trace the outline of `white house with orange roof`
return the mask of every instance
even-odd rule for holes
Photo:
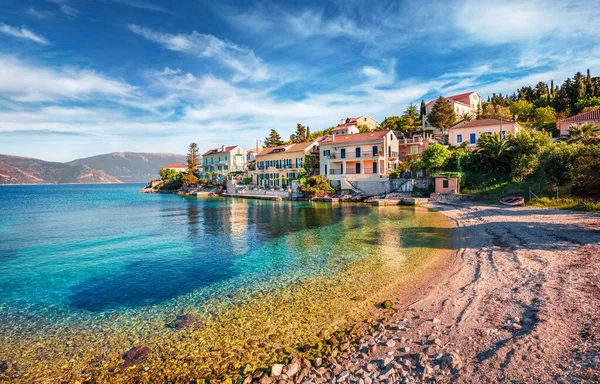
[[[580,126],[584,124],[591,124],[597,127],[600,127],[600,108],[595,110],[579,114],[559,121],[556,123],[557,129],[559,129],[561,136],[569,136],[569,128],[573,125]]]
[[[344,179],[367,179],[377,180],[388,177],[389,173],[396,168],[398,161],[398,140],[395,134],[390,130],[348,134],[337,134],[329,136],[320,142],[320,173],[327,176],[331,181],[340,181]]]
[[[204,174],[215,173],[223,175],[233,172],[242,172],[246,171],[247,160],[246,159],[246,152],[240,145],[227,146],[223,146],[206,151],[203,155],[201,169]]]
[[[169,164],[162,167],[161,169],[172,169],[178,172],[186,172],[187,170],[187,164],[179,163],[175,163],[173,164]]]
[[[481,97],[474,91],[443,98],[449,101],[456,114],[457,119],[460,119],[463,115],[468,114],[474,117],[481,108]],[[427,119],[427,117],[431,112],[437,100],[433,100],[426,104],[424,120],[424,128],[431,127]]]
[[[376,129],[378,125],[377,121],[371,117],[367,115],[361,115],[363,116],[352,118],[354,117],[349,117],[341,120],[341,123],[332,131],[339,133],[341,131],[350,129],[353,131],[355,128],[357,133],[361,126],[366,126],[372,131]],[[341,134],[347,134],[351,132],[346,132]]]
[[[514,135],[518,132],[523,129],[517,122],[508,120],[498,119],[476,119],[478,120],[463,121],[448,129],[448,142],[450,145],[457,146],[467,143],[467,147],[472,148],[477,148],[477,142],[481,136],[481,135],[497,133],[503,138],[509,135]]]

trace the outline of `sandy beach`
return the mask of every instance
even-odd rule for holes
[[[432,204],[431,208],[437,209],[454,221],[457,226],[455,252],[446,269],[408,299],[394,301],[387,318],[357,345],[323,363],[327,368],[312,369],[304,379],[320,382],[355,382],[368,384],[378,382],[432,382],[475,383],[522,382],[597,383],[600,378],[600,217],[595,214],[524,207],[514,208],[469,204],[460,206]]]

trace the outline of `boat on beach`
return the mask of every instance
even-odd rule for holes
[[[506,196],[500,200],[501,203],[508,206],[520,206],[524,205],[524,198],[519,196]]]

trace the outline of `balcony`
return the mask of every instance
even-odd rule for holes
[[[343,174],[341,169],[330,169],[329,172],[330,175],[341,175]]]
[[[363,152],[358,156],[357,157],[355,152],[347,152],[343,158],[340,152],[335,152],[328,156],[328,159],[343,160],[350,159],[371,158],[381,156],[383,156],[383,154],[379,152],[376,154],[371,153],[373,152]]]

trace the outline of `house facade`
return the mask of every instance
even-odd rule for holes
[[[402,137],[398,139],[398,153],[400,161],[405,161],[409,156],[420,155],[431,145],[438,142],[435,138],[432,137],[414,136],[410,138],[402,138]]]
[[[319,143],[315,140],[309,142],[277,146],[279,147],[266,148],[256,155],[256,162],[254,170],[249,171],[253,183],[258,186],[265,187],[281,187],[285,185],[289,185],[289,181],[298,177],[298,170],[304,167],[304,163],[307,155],[311,155],[318,156]]]
[[[358,179],[376,179],[387,178],[390,172],[395,169],[398,163],[398,139],[392,130],[386,130],[351,134],[329,136],[320,142],[320,173],[327,176],[331,181],[340,181],[345,178]]]
[[[172,169],[178,172],[186,172],[187,170],[187,164],[179,163],[173,163],[175,164],[170,164],[163,167],[160,169]]]
[[[246,171],[246,166],[247,162],[246,157],[246,152],[240,145],[235,145],[231,146],[223,146],[209,150],[203,154],[202,165],[201,169],[203,174],[207,175],[208,174],[215,173],[219,175],[224,175],[233,172],[242,172]]]
[[[360,126],[365,125],[372,131],[376,129],[378,125],[377,121],[371,117],[367,115],[361,115],[363,116],[353,118],[351,117],[342,119],[340,124],[336,128],[340,128],[344,126],[353,126],[358,129]]]
[[[556,123],[557,129],[559,129],[561,136],[569,136],[569,126],[574,125],[580,126],[584,124],[591,124],[600,127],[600,108],[595,110],[583,113],[561,120]]]
[[[461,119],[464,114],[469,114],[474,117],[481,108],[481,97],[475,92],[468,92],[462,94],[446,97],[445,98],[452,106],[456,114],[457,119]],[[433,100],[426,104],[426,112],[423,120],[424,128],[431,127],[427,117],[431,112],[437,100]]]
[[[477,146],[477,142],[482,134],[491,134],[496,133],[503,137],[507,137],[509,134],[514,135],[523,128],[516,122],[499,119],[477,119],[479,120],[464,121],[457,124],[448,130],[448,142],[450,145],[457,146],[467,143],[467,147],[476,148]]]

